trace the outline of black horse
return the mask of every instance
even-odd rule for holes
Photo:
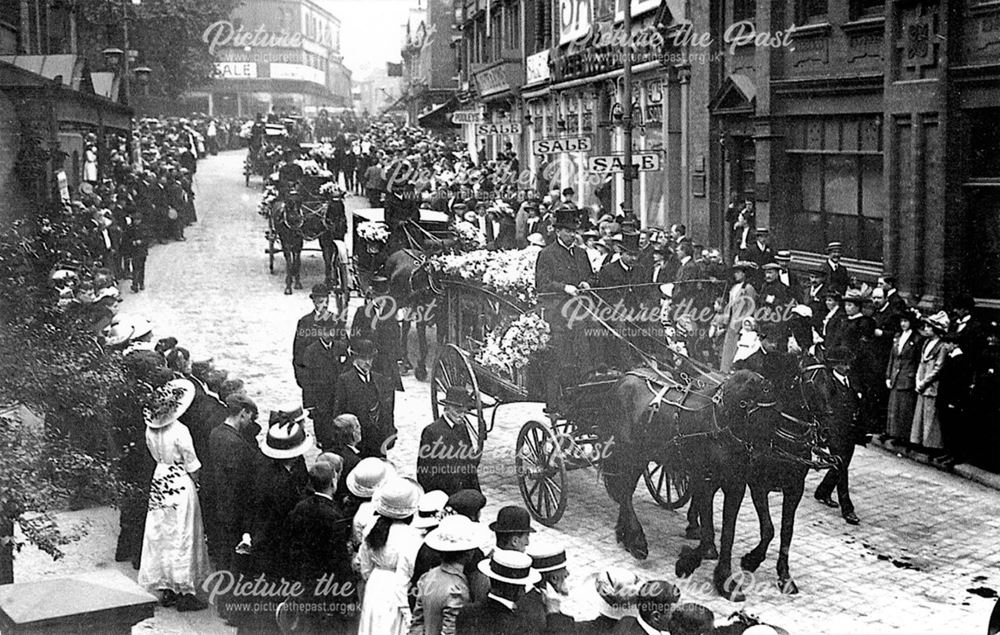
[[[324,281],[335,293],[339,302],[346,306],[350,283],[345,252],[341,245],[346,231],[346,215],[343,201],[339,199],[328,202],[324,200],[306,200],[298,190],[289,190],[271,205],[270,220],[272,235],[279,242],[286,262],[285,295],[292,295],[292,288],[301,289],[301,253],[306,241],[318,240],[324,261]],[[273,257],[270,268],[273,274]]]
[[[777,563],[778,587],[783,593],[794,594],[798,589],[790,574],[788,561],[796,511],[803,495],[806,477],[810,469],[831,466],[829,455],[819,449],[821,422],[829,420],[832,390],[830,370],[814,358],[772,352],[766,358],[771,366],[770,372],[762,368],[771,380],[754,371],[742,370],[736,375],[750,373],[764,384],[764,398],[754,402],[741,399],[735,405],[724,398],[719,416],[733,428],[742,427],[742,433],[725,436],[706,436],[686,443],[693,485],[692,500],[688,515],[687,537],[701,539],[697,549],[683,548],[676,567],[678,577],[688,577],[704,559],[720,558],[714,573],[714,582],[719,593],[734,601],[743,601],[745,597],[739,581],[733,579],[730,562],[738,511],[748,485],[760,526],[760,539],[757,546],[741,558],[741,569],[753,573],[763,561],[775,533],[769,506],[769,493],[775,491],[782,493],[780,546]],[[724,491],[723,526],[719,552],[714,548],[713,504],[714,495],[720,488]]]

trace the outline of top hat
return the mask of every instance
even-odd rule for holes
[[[776,253],[775,258],[776,262],[781,263],[789,263],[791,260],[791,254],[790,250],[780,250]]]
[[[350,342],[350,353],[353,357],[366,359],[373,358],[376,353],[376,349],[374,344],[371,340],[365,339],[356,339]]]
[[[580,226],[580,223],[577,210],[573,209],[566,209],[564,208],[555,210],[555,219],[553,223],[553,227],[560,229],[578,230]]]
[[[419,501],[417,515],[413,520],[412,527],[419,529],[429,529],[439,525],[439,516],[447,503],[449,497],[446,493],[440,490],[434,490],[429,492],[425,492]]]
[[[441,519],[437,527],[430,532],[425,539],[425,544],[430,548],[440,552],[456,552],[476,549],[479,545],[475,536],[475,527],[473,521],[462,515],[451,515]]]
[[[950,327],[950,319],[945,311],[939,311],[932,315],[922,318],[923,322],[942,334],[947,333]]]
[[[145,419],[147,427],[154,429],[162,428],[174,422],[186,412],[193,401],[195,394],[194,384],[188,379],[174,379],[167,382],[164,386],[157,390],[157,400],[163,400],[165,407],[161,412],[152,412],[148,409],[144,409]]]
[[[326,285],[322,283],[318,283],[312,287],[312,289],[309,295],[310,298],[324,298],[330,296],[330,290]]]
[[[471,518],[476,517],[486,504],[486,498],[479,490],[471,489],[463,489],[451,495],[447,502],[446,507],[455,513]]]
[[[373,498],[376,513],[384,517],[395,519],[403,519],[413,516],[418,511],[419,501],[423,493],[421,487],[413,481],[400,477],[390,477],[379,486]]]
[[[472,408],[474,405],[474,400],[472,396],[464,386],[448,386],[445,396],[441,399],[441,403],[461,408]]]
[[[526,552],[532,559],[532,568],[540,573],[550,572],[565,569],[567,562],[566,550],[563,546],[552,543],[532,543],[527,547]]]
[[[838,254],[842,253],[842,243],[839,241],[832,241],[827,244],[826,250],[826,254]]]
[[[639,251],[639,232],[626,232],[622,234],[621,242],[622,248],[625,252],[632,253]]]
[[[274,459],[291,459],[304,455],[313,444],[302,422],[307,417],[301,408],[291,412],[280,411],[276,412],[272,411],[270,415],[270,425],[265,438],[260,444],[261,453],[268,457]]]
[[[491,558],[482,560],[478,565],[480,572],[491,579],[510,584],[529,586],[541,581],[541,573],[532,569],[532,559],[526,554],[516,551],[500,549],[495,549]]]
[[[391,476],[395,476],[395,471],[392,465],[381,459],[373,457],[369,457],[361,460],[348,474],[346,484],[348,490],[354,495],[360,498],[370,499],[379,485]]]
[[[506,506],[499,510],[496,521],[489,525],[489,529],[497,533],[531,533],[535,531],[530,525],[530,514],[526,509],[516,506]]]

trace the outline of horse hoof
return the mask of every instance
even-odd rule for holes
[[[700,527],[692,526],[688,526],[685,530],[685,538],[692,540],[697,540],[701,538],[701,531]]]
[[[759,567],[762,561],[763,560],[752,553],[746,553],[741,559],[741,569],[748,572],[755,572]]]
[[[681,552],[675,566],[675,573],[677,577],[682,578],[690,577],[700,564],[701,557],[696,550],[689,547],[682,547]]]
[[[284,291],[284,295],[292,295],[292,290],[290,287],[286,287]]]
[[[629,553],[637,560],[643,560],[647,559],[648,555],[648,548],[641,546],[634,546],[629,548],[628,549]]]
[[[704,560],[718,560],[719,554],[714,544],[712,544],[707,548],[703,549],[702,558]]]
[[[302,283],[298,281],[296,281],[294,285],[294,288],[298,290],[304,289],[303,288]]]
[[[788,595],[798,594],[799,590],[797,586],[791,578],[778,579],[777,585],[781,593]]]

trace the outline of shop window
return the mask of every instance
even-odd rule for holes
[[[798,13],[799,21],[804,24],[822,22],[827,21],[827,0],[798,0]]]
[[[851,4],[851,18],[856,20],[868,17],[875,17],[884,15],[885,11],[885,0],[853,0]]]
[[[970,111],[969,120],[971,133],[969,139],[969,173],[972,178],[983,179],[983,178],[1000,179],[1000,127],[996,126],[1000,118],[1000,108],[996,109],[982,109]]]

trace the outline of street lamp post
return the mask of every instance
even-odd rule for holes
[[[623,0],[624,14],[623,26],[625,38],[623,68],[623,111],[624,165],[623,171],[624,191],[624,202],[622,208],[623,213],[627,218],[633,211],[633,204],[634,182],[637,170],[633,163],[632,140],[633,108],[632,90],[631,39],[632,16],[631,11],[631,0]]]
[[[109,66],[116,69],[122,69],[122,104],[131,105],[131,72],[130,65],[132,61],[132,52],[130,47],[128,5],[129,0],[121,0],[124,50],[111,47],[107,48],[102,51]],[[148,67],[143,65],[135,69],[138,80],[145,86],[151,71]],[[139,4],[139,0],[131,0],[133,4]]]

